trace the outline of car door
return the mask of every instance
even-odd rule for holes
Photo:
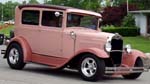
[[[67,13],[64,17],[66,19],[62,22],[65,22],[63,24],[65,25],[63,26],[67,28],[64,29],[63,36],[63,57],[68,59],[72,58],[73,55],[74,57],[75,52],[75,48],[76,44],[75,46],[76,40],[76,30],[75,32],[73,28],[68,28],[68,25],[70,25],[69,21],[70,19]]]
[[[62,56],[62,32],[63,34],[62,29],[62,16],[60,16],[56,17],[55,15],[55,11],[42,11],[42,18],[40,32],[40,39],[39,37],[40,41],[40,50],[39,54],[46,55],[44,56],[58,57]]]
[[[26,9],[22,11],[21,24],[16,24],[18,25],[17,27],[19,28],[16,28],[16,34],[19,34],[16,36],[21,36],[26,39],[29,44],[31,48],[33,53],[38,53],[40,51],[39,46],[40,48],[39,44],[40,46],[39,32],[40,34],[39,30],[40,26],[39,28],[40,23],[39,25],[40,17],[40,11],[38,10],[30,10]]]

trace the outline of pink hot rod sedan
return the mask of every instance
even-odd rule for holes
[[[16,7],[15,14],[15,22],[14,37],[10,41],[5,52],[4,58],[7,58],[8,65],[13,69],[23,69],[26,63],[30,63],[30,62],[47,65],[53,69],[58,69],[67,68],[74,69],[78,70],[81,76],[84,80],[91,81],[96,81],[100,79],[105,75],[110,75],[108,76],[117,75],[121,75],[127,79],[135,79],[139,77],[141,73],[148,70],[144,66],[142,59],[146,57],[144,53],[138,50],[133,49],[132,50],[130,44],[123,46],[123,38],[117,33],[115,34],[103,32],[99,29],[100,22],[102,16],[98,13],[93,12],[69,7],[49,5],[21,5]]]

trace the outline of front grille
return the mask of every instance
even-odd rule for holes
[[[119,66],[121,64],[122,58],[123,42],[123,40],[121,39],[113,39],[111,40],[112,52],[110,52],[110,56],[112,60],[113,64]]]

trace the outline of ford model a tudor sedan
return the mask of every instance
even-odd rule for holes
[[[101,78],[105,75],[121,75],[127,79],[135,79],[139,77],[141,73],[148,70],[144,66],[142,59],[146,57],[141,51],[132,49],[130,44],[123,46],[123,38],[118,33],[114,34],[102,32],[99,28],[99,24],[101,20],[101,14],[93,12],[69,7],[48,5],[21,5],[16,7],[14,37],[10,41],[8,45],[4,56],[7,60],[9,65],[12,69],[23,69],[26,63],[30,63],[31,62],[50,66],[50,68],[55,69],[69,68],[78,70],[81,76],[84,80],[91,81],[96,81]]]

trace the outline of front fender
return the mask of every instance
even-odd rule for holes
[[[138,57],[139,58],[145,58],[146,57],[144,53],[138,50],[132,50],[132,52],[130,53],[123,52],[125,53],[123,53],[122,64],[126,65],[130,67],[134,67],[135,63]]]
[[[6,48],[6,53],[7,55],[7,50],[9,46],[14,42],[18,43],[18,45],[19,43],[22,48],[24,57],[24,62],[26,62],[31,61],[31,57],[32,53],[31,49],[28,43],[23,37],[19,36],[12,38],[9,44],[8,45],[7,49]],[[3,58],[6,58],[6,54],[5,57]]]
[[[95,55],[99,57],[100,58],[109,58],[108,54],[103,50],[96,48],[87,48],[89,49],[85,49],[79,50],[79,51],[75,53],[75,57],[76,56],[82,53],[90,53]]]

